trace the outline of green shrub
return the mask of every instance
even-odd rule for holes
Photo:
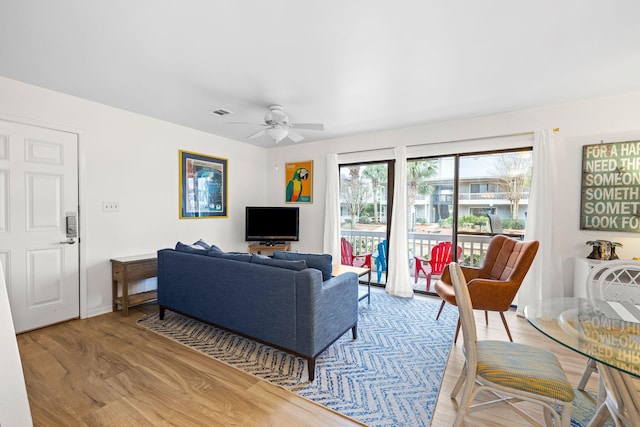
[[[464,256],[463,265],[468,266],[475,267],[479,267],[480,265],[480,255],[478,254],[474,254],[473,256],[473,260],[472,260],[470,255],[466,255]]]
[[[525,228],[525,220],[523,219],[514,219],[509,218],[505,219],[502,219],[502,222],[503,228],[507,229],[524,230]]]

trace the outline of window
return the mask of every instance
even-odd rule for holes
[[[443,241],[449,241],[462,248],[462,254],[458,261],[464,265],[480,265],[490,238],[497,233],[510,235],[519,239],[524,235],[531,177],[532,161],[531,148],[514,150],[414,159],[407,161],[407,182],[410,258],[417,257],[428,259],[434,246]],[[502,231],[493,230],[489,218],[489,214],[498,216],[502,224]],[[420,274],[413,289],[425,291],[425,278]],[[412,268],[412,275],[417,273]]]
[[[389,176],[393,177],[393,161],[340,165],[340,210],[341,236],[349,240],[352,245],[354,254],[373,253],[374,257],[378,256],[377,249],[380,242],[388,239],[393,186],[389,184]],[[376,282],[379,275],[381,283],[385,282],[386,271],[380,275],[372,274],[372,281]],[[375,263],[372,267],[373,273],[377,273]]]

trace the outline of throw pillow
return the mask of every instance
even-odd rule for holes
[[[251,260],[252,264],[253,263],[272,266],[282,268],[298,271],[308,268],[305,260],[289,260],[275,259],[257,254],[253,254]]]
[[[331,279],[332,275],[332,256],[329,254],[307,254],[290,252],[280,251],[276,251],[272,254],[274,259],[291,260],[305,260],[308,268],[314,268],[322,271],[323,281]]]
[[[198,254],[203,255],[207,255],[208,251],[203,248],[202,246],[198,245],[188,245],[181,242],[177,242],[175,249],[175,251],[181,252]]]
[[[203,239],[199,240],[192,245],[196,246],[195,245],[202,247],[206,250],[212,251],[211,250],[219,252],[224,252],[222,249],[217,246],[213,244],[210,245],[206,243]]]
[[[198,241],[193,244],[193,246],[199,246],[206,250],[208,250],[210,249],[210,245],[205,242],[204,240],[200,239]]]
[[[214,250],[210,250],[206,255],[213,257],[229,259],[238,261],[249,262],[251,261],[251,255],[247,253],[229,252],[221,252]]]

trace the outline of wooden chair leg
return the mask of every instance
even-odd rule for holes
[[[486,325],[488,325],[488,311],[485,311],[485,317]]]
[[[436,320],[438,320],[440,315],[441,315],[442,312],[446,302],[443,300],[438,312],[437,317],[436,315]]]
[[[461,323],[459,318],[458,320],[456,330],[456,331],[454,339],[454,343],[458,342],[457,341],[457,340],[461,326]]]
[[[500,312],[500,315],[504,326],[510,341],[513,342],[512,336],[511,336],[509,328],[507,324],[506,319],[503,312]]]

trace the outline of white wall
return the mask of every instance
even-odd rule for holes
[[[556,133],[556,148],[560,180],[555,189],[560,216],[556,232],[560,235],[559,244],[555,251],[562,260],[563,272],[562,284],[566,295],[572,295],[574,257],[586,257],[591,249],[584,243],[588,240],[603,239],[621,242],[625,246],[616,250],[621,259],[640,256],[640,234],[587,231],[579,230],[580,208],[582,146],[595,143],[640,140],[640,92],[620,96],[591,100],[462,120],[437,123],[415,127],[282,147],[269,150],[268,168],[269,180],[268,191],[270,204],[282,203],[284,199],[284,169],[274,170],[273,165],[276,161],[280,164],[289,161],[313,160],[315,172],[314,187],[314,204],[301,206],[301,224],[300,241],[297,245],[300,251],[317,252],[322,250],[323,232],[326,154],[331,153],[341,153],[405,145],[409,146],[427,144],[419,148],[413,147],[407,152],[437,155],[504,148],[504,141],[488,142],[484,140],[459,143],[437,144],[443,142],[560,127],[560,132]]]
[[[226,250],[247,251],[244,239],[244,205],[266,203],[265,182],[255,177],[264,176],[267,156],[265,149],[172,124],[0,77],[0,118],[78,132],[80,136],[81,223],[82,286],[86,288],[82,317],[111,311],[111,273],[109,258],[154,252],[161,248],[174,246],[178,240],[190,243],[201,238]],[[178,153],[180,149],[228,159],[228,218],[179,219],[179,166]],[[120,212],[102,212],[102,201],[118,201]],[[139,287],[150,287],[153,283],[140,283]]]
[[[188,242],[202,237],[228,250],[246,250],[244,239],[244,206],[265,204],[284,205],[284,163],[288,161],[314,160],[314,203],[301,205],[301,241],[293,244],[293,249],[302,252],[321,252],[323,237],[326,154],[347,152],[397,146],[427,144],[419,149],[424,154],[438,155],[496,148],[485,141],[450,144],[437,144],[442,142],[558,127],[556,150],[562,181],[558,183],[558,211],[562,213],[558,228],[560,247],[555,248],[565,270],[563,281],[566,295],[571,293],[574,257],[584,257],[590,252],[584,241],[600,238],[622,242],[625,246],[616,251],[623,259],[640,255],[640,234],[579,231],[581,151],[583,145],[598,143],[640,139],[640,93],[468,119],[302,144],[282,146],[268,150],[113,108],[0,77],[0,119],[11,119],[79,132],[81,139],[81,219],[83,264],[85,268],[83,280],[87,290],[84,316],[109,311],[111,305],[110,258],[152,252],[181,240]],[[229,218],[180,220],[178,214],[178,153],[181,149],[227,158],[229,162]],[[104,213],[101,208],[102,201],[119,201],[120,213]],[[267,181],[255,179],[267,175]]]

